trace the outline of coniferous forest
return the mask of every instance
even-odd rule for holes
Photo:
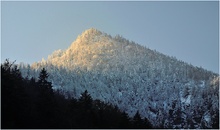
[[[103,128],[155,128],[178,129],[182,128],[187,129],[202,129],[219,128],[219,74],[214,73],[203,68],[194,66],[185,62],[150,49],[128,40],[119,35],[112,36],[93,28],[91,28],[82,33],[66,50],[58,50],[48,56],[48,59],[33,63],[31,65],[23,63],[17,64],[13,63],[8,60],[1,64],[1,104],[2,128]]]
[[[62,128],[62,129],[66,128],[70,129],[71,128],[153,128],[147,118],[142,119],[138,111],[136,113],[132,118],[128,116],[128,114],[122,111],[120,111],[118,107],[113,105],[109,103],[105,103],[99,100],[93,100],[88,92],[86,91],[82,93],[80,99],[70,98],[66,98],[61,94],[57,91],[53,91],[51,81],[50,83],[47,79],[49,75],[45,69],[43,68],[40,72],[38,79],[30,78],[32,79],[23,78],[20,71],[14,63],[11,63],[8,59],[1,66],[1,129],[9,129],[18,128],[22,129],[27,128],[31,129],[38,128],[38,129],[43,128]]]

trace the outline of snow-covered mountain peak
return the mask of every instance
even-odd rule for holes
[[[119,35],[113,36],[109,35],[94,28],[90,28],[77,37],[77,39],[72,43],[70,47],[65,50],[60,50],[56,51],[50,55],[49,55],[47,60],[38,62],[40,64],[51,64],[58,67],[63,67],[70,70],[73,70],[77,68],[81,68],[83,70],[88,70],[100,72],[118,72],[134,74],[141,72],[147,68],[147,72],[152,73],[150,76],[155,78],[159,76],[157,75],[168,77],[166,76],[177,77],[182,78],[182,76],[190,78],[194,76],[188,75],[192,70],[197,70],[200,68],[195,68],[184,62],[178,60],[172,57],[167,56],[155,51],[149,49],[126,39]],[[198,76],[206,79],[209,76],[200,76],[196,74],[194,78]],[[169,73],[168,69],[174,72],[173,75],[167,74]],[[31,66],[36,69],[37,62]],[[203,69],[200,71],[204,71]]]
[[[219,100],[218,96],[219,80],[218,75],[206,70],[202,68],[196,67],[172,57],[167,56],[156,51],[150,50],[150,49],[128,40],[119,35],[113,37],[105,33],[93,28],[92,28],[85,31],[72,43],[70,47],[65,50],[56,50],[53,54],[49,55],[47,60],[42,60],[31,65],[31,67],[27,67],[20,65],[20,68],[24,77],[30,76],[37,77],[41,69],[44,68],[50,73],[49,79],[53,85],[55,90],[58,89],[66,96],[79,98],[81,93],[87,89],[93,98],[108,102],[118,106],[121,110],[125,110],[132,117],[138,110],[143,117],[147,117],[155,126],[164,126],[164,128],[194,128],[202,128],[200,125],[206,123],[211,124],[217,114],[212,114],[211,118],[209,113],[215,113],[219,108],[218,104]],[[188,123],[189,119],[193,122]],[[181,122],[174,122],[181,120]]]
[[[86,30],[82,33],[82,35],[89,34],[93,34],[98,35],[96,34],[101,34],[102,32],[95,28],[90,28]]]
[[[102,35],[103,33],[100,31],[94,28],[89,28],[91,29],[86,30],[83,32],[82,33],[82,34],[77,37],[76,41],[81,41],[79,42],[86,41],[91,41],[89,40],[96,38],[94,37],[98,37]]]

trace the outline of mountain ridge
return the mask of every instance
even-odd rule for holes
[[[94,53],[92,50],[97,49],[95,50],[99,49],[105,53],[108,53],[108,55],[112,55],[109,53],[104,51],[112,49],[111,51],[113,51],[110,53],[118,53],[115,55],[117,55],[121,54],[117,51],[122,51],[126,52],[127,51],[142,52],[147,50],[147,51],[151,53],[150,55],[156,55],[160,54],[166,57],[173,58],[171,59],[176,59],[175,57],[171,57],[163,54],[156,51],[151,50],[132,41],[127,40],[121,36],[119,35],[115,35],[117,36],[113,37],[109,35],[94,28],[90,28],[82,33],[82,34],[78,36],[76,40],[65,50],[59,50],[52,54],[48,56],[49,61],[51,58],[52,60],[51,56],[56,55],[61,55],[62,52],[69,53],[65,55],[70,55],[73,53],[70,51],[80,52],[79,50],[81,50],[81,55],[82,56],[82,51],[84,48],[84,52],[88,54],[89,53]],[[93,57],[94,59],[98,56],[102,55],[101,51],[100,53],[96,52],[95,53],[91,58],[90,56],[91,61]],[[103,42],[102,42],[99,44],[97,43],[101,41],[99,40],[106,40]],[[121,47],[121,50],[117,50],[118,47]],[[88,43],[92,43],[96,45],[91,45]],[[151,56],[145,56],[148,58]],[[189,65],[191,65],[185,62],[183,62]],[[123,42],[123,44],[119,44],[122,42]],[[157,56],[153,56],[151,57],[155,57]],[[78,63],[76,64],[80,64],[82,63]],[[107,41],[110,41],[108,42],[104,42]],[[86,58],[84,57],[82,57],[82,58]],[[89,61],[85,62],[88,63],[88,62]],[[117,52],[114,51],[116,50]],[[139,52],[138,55],[140,54]]]

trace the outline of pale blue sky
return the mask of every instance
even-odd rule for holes
[[[75,39],[79,35],[85,30],[93,27],[112,35],[119,34],[128,39],[152,49],[153,49],[170,56],[175,56],[177,59],[182,60],[197,66],[201,66],[206,69],[216,72],[218,72],[219,62],[219,6],[218,2],[161,2],[83,2],[76,2],[1,2],[1,63],[7,58],[11,60],[17,60],[17,63],[21,62],[30,63],[42,60],[40,59],[45,58],[55,50],[68,48]]]

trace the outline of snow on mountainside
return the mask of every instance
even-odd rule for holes
[[[64,94],[68,97],[80,97],[80,93],[87,89],[88,91],[94,99],[98,99],[115,104],[122,110],[124,110],[132,116],[139,110],[140,114],[144,117],[148,118],[155,126],[162,126],[166,128],[211,128],[212,125],[216,123],[216,117],[218,117],[218,102],[219,91],[218,93],[219,80],[218,75],[199,67],[195,67],[184,62],[149,49],[126,39],[119,35],[113,37],[105,33],[93,28],[92,28],[82,33],[66,50],[56,50],[53,54],[49,55],[47,60],[42,60],[31,65],[20,64],[19,66],[24,77],[37,77],[41,68],[46,68],[50,75],[49,78],[53,85],[55,90],[59,89]]]

